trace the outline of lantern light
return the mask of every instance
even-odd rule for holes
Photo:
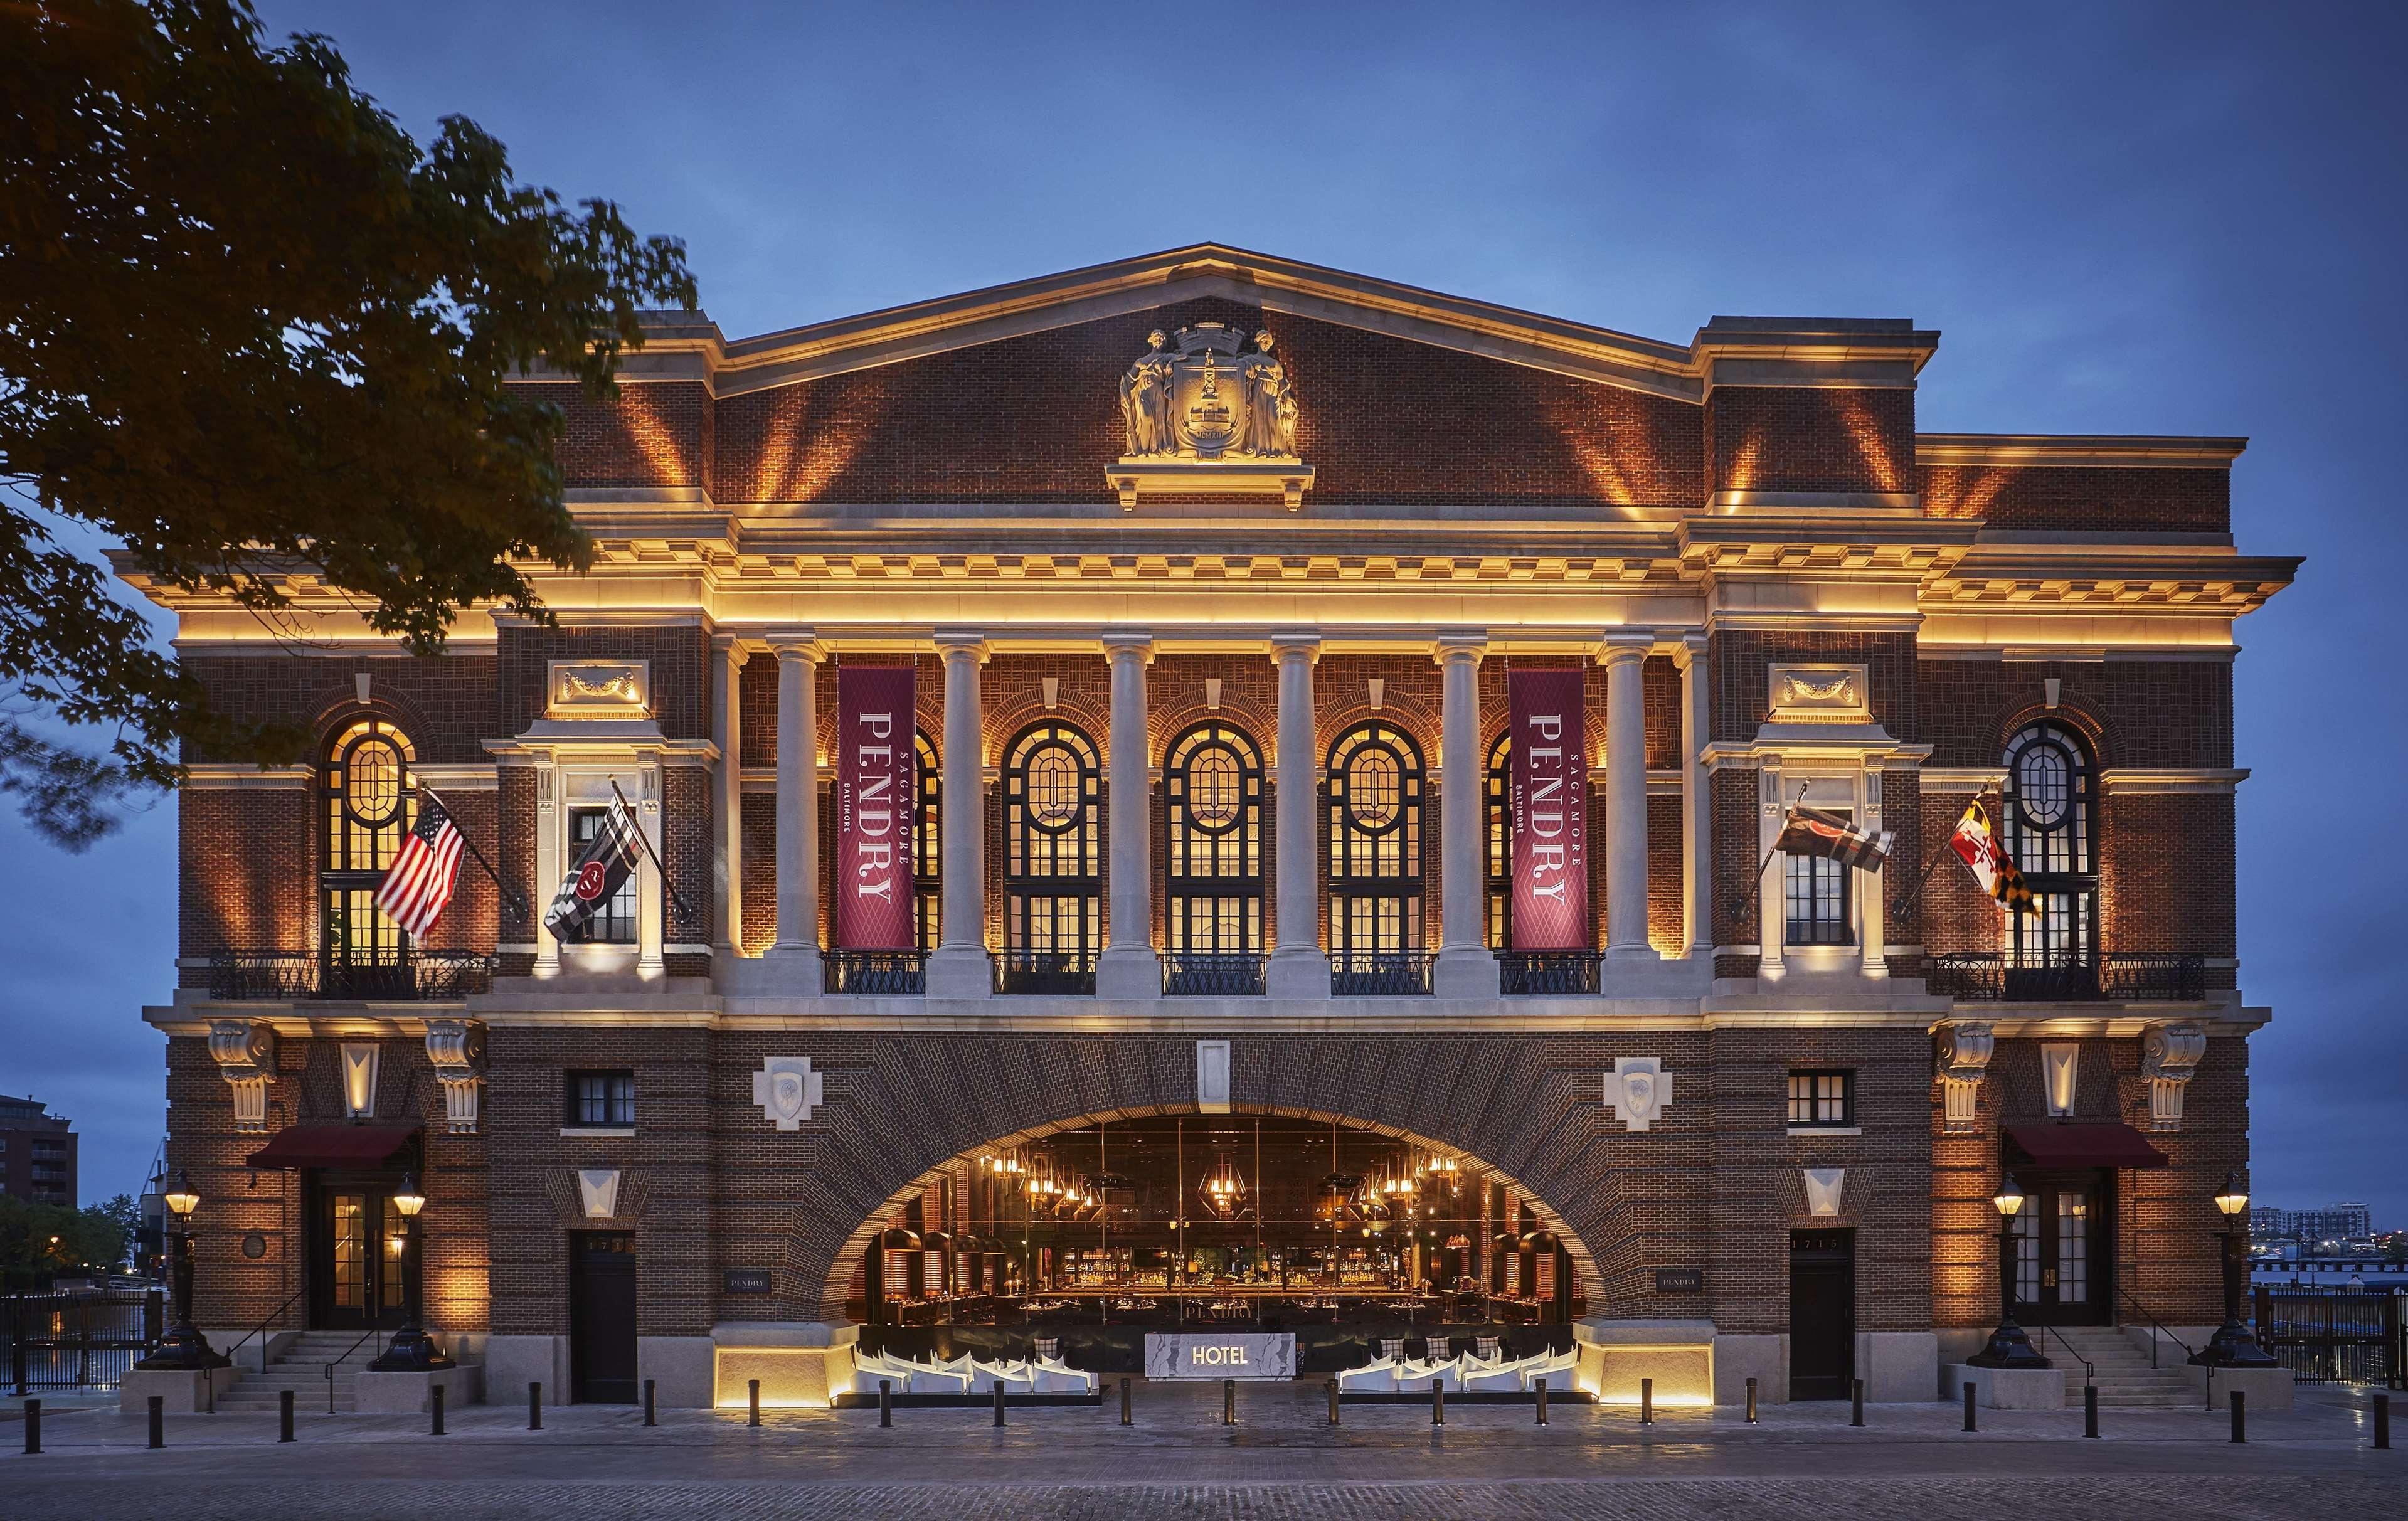
[[[392,1196],[392,1201],[397,1211],[406,1218],[415,1219],[425,1205],[426,1199],[417,1187],[413,1172],[405,1175],[402,1188]]]
[[[2228,1170],[2223,1188],[2213,1199],[2218,1211],[2229,1219],[2237,1217],[2247,1208],[2249,1195],[2238,1186],[2236,1173]]]
[[[176,1186],[165,1193],[164,1199],[169,1209],[179,1220],[188,1221],[196,1209],[200,1200],[191,1183],[188,1169],[179,1169]]]
[[[2010,1177],[2003,1181],[2000,1192],[1993,1197],[1992,1203],[2003,1218],[2012,1219],[2018,1213],[2025,1201],[2025,1196]]]

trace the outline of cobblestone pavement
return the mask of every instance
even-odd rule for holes
[[[1630,1410],[1557,1406],[1542,1429],[1526,1407],[1453,1405],[1443,1428],[1432,1428],[1426,1407],[1345,1406],[1341,1427],[1326,1427],[1319,1391],[1304,1386],[1245,1388],[1238,1427],[1221,1426],[1217,1387],[1141,1387],[1136,1425],[1120,1427],[1116,1408],[1014,1410],[999,1431],[984,1411],[896,1411],[895,1428],[880,1429],[875,1412],[769,1412],[756,1431],[739,1412],[665,1412],[654,1429],[627,1409],[580,1407],[546,1412],[544,1431],[528,1432],[523,1408],[476,1407],[452,1413],[447,1438],[432,1438],[423,1417],[304,1416],[294,1445],[278,1444],[273,1414],[172,1417],[164,1452],[147,1451],[144,1422],[95,1408],[46,1413],[43,1456],[22,1456],[20,1427],[0,1423],[0,1514],[12,1520],[292,1516],[633,1517],[1014,1518],[1294,1517],[1717,1517],[1717,1521],[1928,1518],[2007,1503],[2022,1517],[2129,1517],[2175,1508],[2186,1518],[2298,1517],[2307,1494],[2319,1514],[2397,1514],[2408,1498],[2408,1452],[2372,1452],[2363,1401],[2304,1389],[2297,1412],[2254,1415],[2247,1446],[2231,1445],[2225,1417],[2194,1412],[2107,1412],[2100,1442],[2082,1440],[2080,1413],[1983,1413],[1979,1434],[1962,1434],[1957,1411],[1940,1404],[1870,1407],[1865,1429],[1849,1428],[1845,1405],[1770,1407],[1752,1428],[1731,1412],[1668,1411],[1644,1428]]]

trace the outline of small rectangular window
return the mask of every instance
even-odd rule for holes
[[[1833,1069],[1829,1070],[1793,1070],[1788,1076],[1788,1124],[1792,1126],[1845,1126],[1855,1125],[1853,1070]]]
[[[635,1126],[635,1076],[631,1070],[586,1070],[567,1072],[566,1082],[566,1123],[570,1127],[627,1127]]]
[[[630,873],[609,898],[587,922],[580,938],[582,942],[599,944],[632,944],[637,942],[639,902],[638,873]],[[602,808],[582,808],[570,811],[570,855],[580,854],[601,835],[609,811]]]
[[[1785,854],[1784,860],[1784,880],[1786,913],[1786,944],[1802,946],[1820,945],[1842,946],[1854,943],[1849,913],[1853,871],[1840,861],[1820,856]]]

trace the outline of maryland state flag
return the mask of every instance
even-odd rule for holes
[[[580,940],[587,925],[609,900],[635,869],[643,851],[636,822],[622,799],[613,801],[593,840],[589,842],[556,894],[544,924],[556,940],[568,942]]]
[[[1886,859],[1891,838],[1886,831],[1878,836],[1858,828],[1845,817],[1801,806],[1794,806],[1787,811],[1784,827],[1776,847],[1784,854],[1820,856],[1836,859],[1852,868],[1878,872]]]
[[[1951,846],[1965,862],[1985,892],[2001,902],[2011,912],[2036,912],[2031,894],[2017,866],[2000,850],[1978,800],[1970,804],[1951,839]]]

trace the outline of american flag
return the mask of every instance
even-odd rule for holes
[[[431,796],[423,796],[416,822],[380,884],[375,897],[379,910],[414,938],[423,937],[436,924],[453,892],[464,839],[438,801]]]

